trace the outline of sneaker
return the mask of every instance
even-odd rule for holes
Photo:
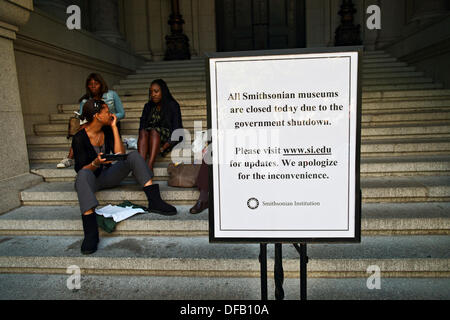
[[[57,164],[57,168],[66,168],[72,166],[74,164],[74,160],[69,158],[65,158],[61,160],[60,163]]]

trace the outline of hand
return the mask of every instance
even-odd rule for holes
[[[108,161],[104,158],[102,158],[103,153],[99,153],[97,157],[93,162],[94,165],[99,166],[102,164],[108,164],[112,163],[112,161]]]
[[[117,120],[118,122],[117,117],[115,114],[111,114],[111,120],[112,118],[111,122],[111,126],[112,128],[117,127]]]

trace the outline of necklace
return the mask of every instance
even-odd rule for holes
[[[98,133],[95,137],[92,132],[90,136],[88,135],[92,143],[92,140],[95,140],[95,143],[92,144],[95,146],[99,146],[100,141],[102,137],[102,133],[100,133],[102,132]]]

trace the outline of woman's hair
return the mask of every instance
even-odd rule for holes
[[[165,81],[161,79],[156,79],[152,81],[150,87],[154,84],[158,84],[161,89],[162,97],[162,104],[167,101],[175,100],[170,92],[170,91]],[[149,100],[151,100],[151,94],[149,89]]]
[[[83,104],[83,110],[81,115],[80,118],[82,120],[87,120],[88,122],[89,123],[93,121],[94,115],[100,112],[103,108],[104,107],[108,107],[103,105],[107,104],[102,100],[90,99]]]
[[[106,82],[100,74],[96,73],[91,73],[87,78],[85,84],[86,94],[82,96],[79,100],[80,103],[83,99],[88,99],[93,98],[89,88],[89,83],[91,80],[95,80],[96,82],[100,83],[100,96],[101,96],[109,90],[108,86]]]
[[[153,84],[156,84],[160,86],[162,96],[161,101],[161,118],[162,122],[168,125],[170,121],[170,109],[168,106],[169,103],[173,101],[176,102],[176,101],[173,97],[165,81],[161,79],[156,79],[151,82],[150,88]],[[152,103],[150,91],[149,89],[149,102]]]

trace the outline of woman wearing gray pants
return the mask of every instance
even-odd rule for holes
[[[86,119],[88,123],[85,129],[81,130],[73,137],[72,146],[74,152],[76,176],[75,187],[79,200],[84,232],[84,238],[81,248],[82,254],[90,254],[96,251],[99,240],[95,209],[99,205],[94,193],[99,190],[116,186],[131,172],[142,187],[148,199],[148,211],[165,215],[173,215],[177,213],[176,208],[164,202],[161,198],[158,184],[152,184],[153,173],[138,152],[131,152],[126,160],[113,163],[102,158],[102,154],[116,153],[125,153],[125,149],[120,137],[117,127],[117,117],[109,112],[108,106],[101,100],[90,99],[86,102],[83,108],[82,119]]]

